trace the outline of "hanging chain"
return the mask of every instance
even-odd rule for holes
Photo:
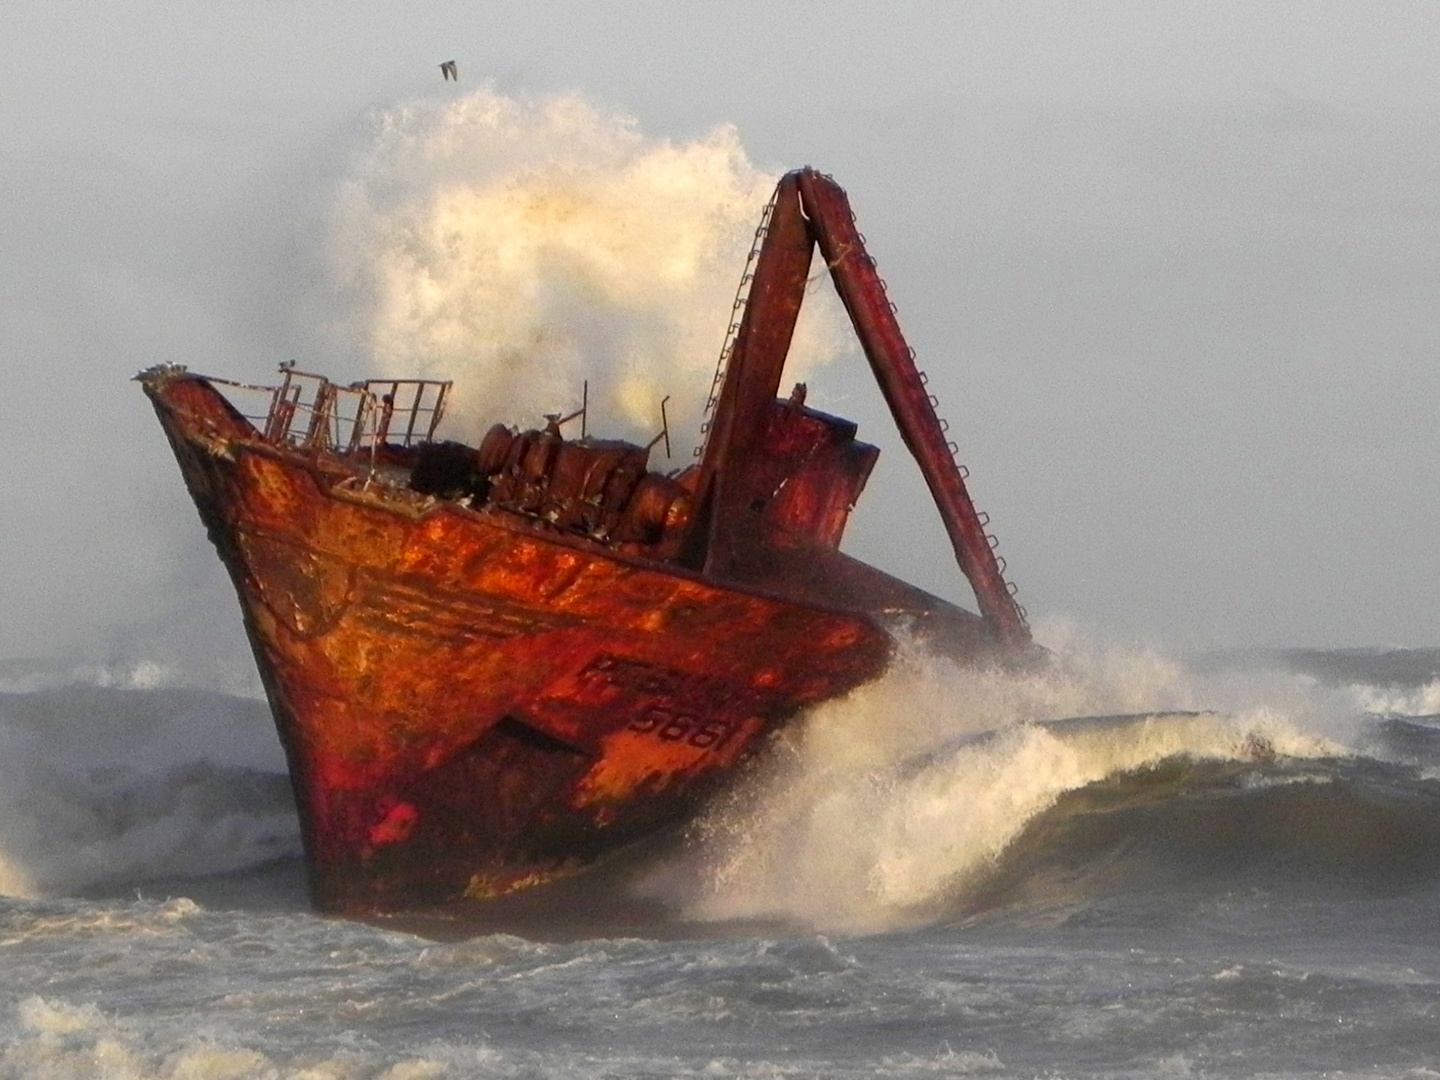
[[[710,391],[702,415],[700,430],[701,439],[692,454],[696,458],[702,457],[706,448],[721,390],[748,300],[756,262],[768,230],[778,194],[778,187],[765,207],[755,233],[732,306],[732,311],[724,342],[720,351]]]

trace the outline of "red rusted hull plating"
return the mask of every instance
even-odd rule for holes
[[[785,177],[775,193],[747,307],[720,377],[701,462],[676,476],[648,472],[646,447],[563,437],[558,415],[541,431],[517,433],[497,425],[476,447],[432,441],[449,384],[394,379],[339,387],[287,367],[270,396],[261,424],[238,411],[231,383],[164,366],[138,376],[157,411],[203,521],[236,587],[250,640],[291,768],[315,903],[322,909],[361,916],[491,897],[578,871],[617,848],[684,819],[779,722],[878,676],[893,644],[882,623],[899,618],[971,658],[1009,659],[1029,649],[1029,634],[947,441],[838,186],[808,170]],[[822,249],[904,435],[929,482],[983,615],[970,614],[839,553],[844,525],[877,457],[849,422],[806,408],[802,385],[785,401],[775,396],[815,245]]]
[[[317,907],[358,914],[494,895],[580,869],[609,850],[684,817],[772,724],[874,677],[885,665],[889,639],[869,618],[709,583],[697,575],[627,557],[395,487],[363,488],[353,471],[266,443],[242,425],[207,380],[171,371],[144,380],[177,455],[184,477],[239,594],[246,625],[290,764]]]

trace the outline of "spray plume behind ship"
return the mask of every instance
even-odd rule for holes
[[[475,447],[434,438],[451,384],[425,379],[374,379],[345,386],[285,366],[279,387],[247,387],[166,365],[138,377],[156,409],[206,527],[236,587],[251,644],[290,766],[314,900],[321,909],[361,915],[492,897],[571,874],[623,846],[686,819],[777,724],[877,677],[890,660],[897,625],[973,663],[1020,663],[1034,655],[1027,623],[964,482],[964,473],[839,186],[807,168],[784,176],[763,216],[708,404],[697,464],[669,476],[648,469],[650,447],[588,437],[586,407],[523,433],[496,424]],[[843,530],[878,455],[849,422],[806,406],[804,385],[777,397],[817,247],[902,434],[929,486],[980,613],[972,614],[839,552]],[[250,417],[239,402],[257,392],[265,406]]]

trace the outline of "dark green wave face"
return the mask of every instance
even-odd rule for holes
[[[1176,922],[1228,895],[1266,895],[1281,900],[1388,898],[1440,888],[1440,786],[1432,777],[1440,755],[1440,730],[1411,721],[1392,720],[1377,724],[1377,736],[1409,758],[1389,761],[1355,757],[1202,762],[1178,756],[1139,770],[1120,773],[1066,794],[1029,824],[981,881],[948,897],[950,918],[1046,918],[1092,923],[1137,917]]]

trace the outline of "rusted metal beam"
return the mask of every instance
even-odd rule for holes
[[[801,210],[797,177],[792,173],[779,182],[769,226],[757,261],[749,297],[725,375],[697,485],[697,528],[705,531],[703,561],[706,572],[723,572],[737,542],[736,532],[747,527],[744,510],[745,475],[762,437],[778,390],[803,298],[815,243]]]
[[[973,587],[981,612],[1003,642],[1019,649],[1031,641],[1028,625],[1005,581],[984,526],[972,502],[942,426],[894,314],[894,310],[857,229],[846,193],[833,181],[812,170],[802,170],[797,177],[805,209],[821,251],[907,448],[911,451],[936,502],[959,565]]]

